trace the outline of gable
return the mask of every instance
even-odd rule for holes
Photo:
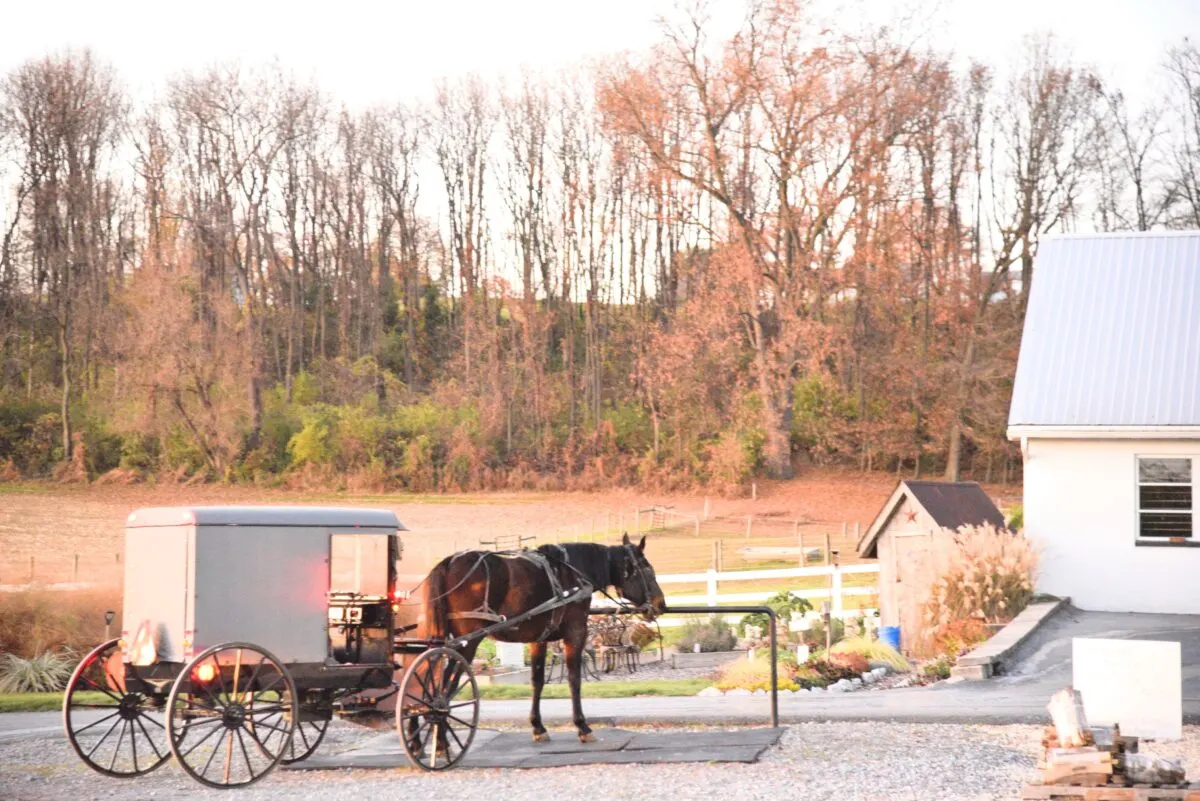
[[[1036,258],[1009,414],[1009,426],[1200,426],[1200,274],[1200,232],[1048,237],[1042,244]]]
[[[999,529],[1007,527],[1003,515],[979,485],[973,482],[901,481],[859,542],[857,551],[863,558],[876,558],[878,541],[884,532],[894,527],[903,527],[907,521],[898,516],[905,510],[918,512],[917,518],[922,526],[931,521],[934,527],[956,530],[964,526],[992,525]]]

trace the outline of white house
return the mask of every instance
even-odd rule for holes
[[[1008,436],[1021,444],[1024,461],[1024,519],[1026,533],[1043,548],[1040,591],[1069,597],[1082,609],[1171,613],[1200,613],[1200,507],[1195,492],[1200,483],[1200,232],[1064,236],[1046,239],[1037,254],[1010,410]]]

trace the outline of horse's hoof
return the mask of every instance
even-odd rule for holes
[[[580,733],[579,738],[580,742],[585,744],[595,742],[596,738],[594,734],[590,732],[586,733]]]
[[[548,732],[543,732],[539,733],[533,733],[532,738],[535,743],[548,742],[550,741],[550,736]]]

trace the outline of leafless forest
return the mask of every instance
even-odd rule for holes
[[[471,79],[440,84],[431,102],[354,110],[283,70],[226,65],[164,78],[153,101],[134,101],[101,53],[59,52],[22,65],[0,80],[0,460],[4,475],[286,481],[414,489],[738,485],[752,475],[786,477],[810,462],[1001,481],[1020,469],[1003,433],[1023,314],[1039,239],[1056,231],[1200,227],[1200,49],[1185,40],[1162,52],[1163,93],[1135,105],[1047,39],[1028,41],[1012,75],[910,44],[905,32],[848,33],[813,24],[800,0],[755,4],[735,37],[718,41],[700,15],[666,20],[654,50],[498,86]]]

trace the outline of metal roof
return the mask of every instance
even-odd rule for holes
[[[980,526],[989,524],[1000,530],[1007,529],[1007,524],[1002,513],[977,482],[949,482],[909,480],[901,482],[880,511],[858,546],[858,552],[862,557],[876,558],[878,539],[888,522],[905,497],[910,497],[925,510],[939,527],[955,531],[964,526]]]
[[[1155,232],[1051,237],[1041,243],[1036,259],[1009,415],[1009,426],[1200,426],[1200,232]]]
[[[130,528],[157,526],[197,525],[202,526],[334,527],[341,528],[381,528],[407,530],[391,510],[354,508],[285,506],[182,506],[178,507],[154,507],[138,509],[129,515],[126,526]]]

